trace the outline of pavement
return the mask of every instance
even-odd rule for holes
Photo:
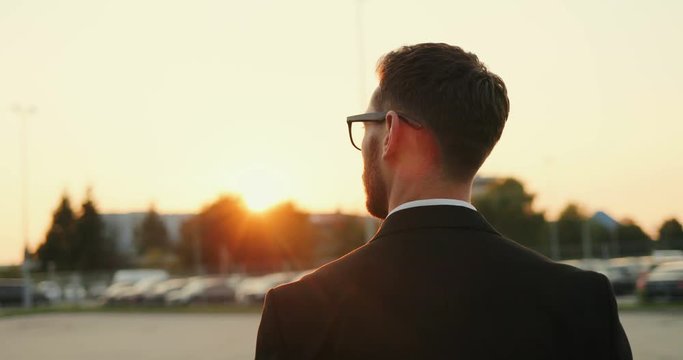
[[[193,359],[200,360],[253,359],[256,335],[260,314],[150,314],[128,313],[77,313],[73,314],[51,314],[19,316],[0,318],[0,357],[4,360],[54,359],[85,360],[97,359],[102,360],[158,360]]]
[[[89,359],[112,360],[127,359],[156,360],[195,359],[199,360],[230,359],[253,359],[256,334],[260,318],[260,314],[167,314],[105,313],[41,314],[0,318],[0,357],[4,360],[62,359],[81,360]],[[622,312],[620,317],[631,343],[635,359],[670,360],[683,358],[683,311],[632,311]]]
[[[637,311],[633,310],[620,313],[620,318],[632,348],[634,359],[653,360],[679,360],[683,359],[683,311],[678,310],[672,311]]]

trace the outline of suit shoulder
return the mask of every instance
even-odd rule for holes
[[[335,302],[343,300],[344,296],[352,293],[351,289],[354,283],[353,279],[366,271],[367,267],[370,263],[370,254],[373,250],[370,244],[366,244],[338,259],[324,265],[296,281],[281,285],[271,289],[272,295],[270,296],[286,301],[287,298],[297,302],[319,302],[324,303]]]
[[[594,271],[581,269],[567,264],[559,263],[553,263],[553,267],[560,278],[569,283],[573,283],[577,285],[586,286],[601,286],[609,282],[606,276],[600,273]]]
[[[492,235],[490,239],[495,239],[485,245],[497,249],[492,251],[493,256],[497,257],[497,261],[511,268],[523,268],[528,270],[532,270],[538,274],[560,284],[570,283],[574,282],[582,284],[588,283],[593,284],[606,281],[606,277],[599,273],[592,271],[584,270],[568,264],[557,262],[534,250],[526,247],[515,241],[501,235]],[[492,246],[499,243],[500,247]]]
[[[569,265],[557,263],[553,266],[554,275],[552,277],[551,290],[558,303],[571,304],[572,308],[593,311],[605,308],[613,298],[610,282],[606,276],[600,273],[592,271],[579,269]]]

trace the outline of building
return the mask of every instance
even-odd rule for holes
[[[113,237],[117,246],[118,251],[125,256],[133,256],[136,252],[134,241],[136,228],[140,225],[147,215],[147,212],[134,212],[130,213],[110,214],[102,214],[101,217],[108,235]],[[193,214],[158,214],[165,226],[172,244],[179,244],[181,237],[181,227],[183,222],[195,215]]]

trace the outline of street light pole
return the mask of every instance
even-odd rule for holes
[[[356,41],[358,57],[359,90],[359,96],[361,109],[367,104],[365,76],[365,54],[364,39],[363,16],[363,2],[366,0],[356,0],[356,34],[357,36]]]
[[[548,224],[550,232],[550,250],[551,258],[556,261],[559,261],[560,259],[559,234],[558,231],[558,221],[549,221]]]
[[[11,108],[21,122],[20,126],[21,152],[21,174],[22,230],[22,235],[24,243],[24,257],[22,265],[23,299],[22,303],[24,308],[31,308],[33,299],[31,285],[30,269],[31,265],[29,245],[29,220],[28,197],[28,150],[27,127],[28,118],[35,113],[36,109],[33,105],[25,106],[15,105]]]

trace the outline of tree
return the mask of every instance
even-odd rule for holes
[[[543,212],[537,212],[533,210],[533,203],[534,195],[526,192],[522,183],[514,178],[506,178],[492,183],[485,192],[473,199],[473,204],[498,231],[525,246],[543,253],[548,253],[547,238],[547,228]]]
[[[302,269],[310,267],[313,262],[314,248],[314,233],[307,214],[297,209],[293,203],[282,204],[264,213],[254,214],[247,211],[241,198],[234,196],[223,196],[200,211],[200,213],[184,223],[181,230],[182,241],[179,250],[179,255],[186,265],[202,265],[208,272],[241,269],[251,272],[264,272],[291,269]]]
[[[275,207],[268,211],[261,219],[265,222],[265,226],[267,239],[265,243],[269,245],[274,251],[274,260],[276,264],[279,263],[289,268],[300,270],[307,269],[313,266],[314,246],[314,231],[309,219],[309,214],[301,211],[297,208],[293,202],[286,202]]]
[[[621,257],[621,249],[617,235],[617,230],[621,224],[615,220],[603,211],[597,211],[590,219],[590,234],[594,248],[593,253],[602,255],[603,258],[616,257]]]
[[[632,220],[625,220],[622,225],[619,226],[617,230],[617,236],[619,240],[622,251],[621,252],[623,256],[638,256],[647,255],[651,253],[653,245],[651,238]]]
[[[334,259],[340,257],[365,244],[368,240],[367,226],[367,221],[372,221],[374,226],[376,220],[350,215],[344,215],[338,214],[336,221],[328,226],[328,236],[326,240],[330,245],[329,254],[324,254],[326,258]]]
[[[171,246],[167,229],[161,218],[153,206],[152,206],[143,220],[135,230],[135,239],[136,245],[140,254],[144,254],[150,251],[155,251],[163,253],[170,251]]]
[[[226,257],[230,257],[243,245],[239,242],[245,239],[247,228],[247,210],[241,198],[228,195],[221,197],[201,210],[199,214],[189,219],[181,227],[181,244],[179,248],[179,256],[186,265],[201,265],[210,272],[218,271],[222,267],[221,263],[227,261]]]
[[[617,225],[613,230],[591,219],[589,220],[589,225],[592,248],[592,256],[601,256],[605,258],[610,257],[616,257],[621,255],[621,250],[618,241],[617,235],[618,229],[621,225]]]
[[[46,235],[45,241],[38,248],[36,255],[40,262],[40,269],[45,272],[51,264],[58,270],[70,270],[74,268],[70,255],[74,244],[75,230],[75,216],[70,204],[68,197],[65,193],[62,197],[59,205],[53,214],[52,223]]]
[[[598,212],[589,218],[584,210],[576,204],[569,203],[561,213],[557,223],[558,235],[562,258],[591,258],[615,256],[621,252],[617,243],[617,230],[620,225],[602,212]]]
[[[118,266],[119,260],[114,241],[105,234],[104,224],[89,191],[82,206],[81,212],[75,224],[75,237],[74,245],[71,252],[71,262],[77,270],[83,271],[104,270],[110,270],[114,269]]]
[[[562,258],[579,258],[583,256],[583,249],[582,245],[583,233],[582,235],[584,223],[588,220],[583,210],[577,204],[568,204],[563,210],[558,218],[557,225],[558,236],[560,247],[560,251]]]
[[[683,250],[683,226],[675,218],[671,218],[673,219],[666,220],[659,229],[658,248],[663,249],[676,249]]]

